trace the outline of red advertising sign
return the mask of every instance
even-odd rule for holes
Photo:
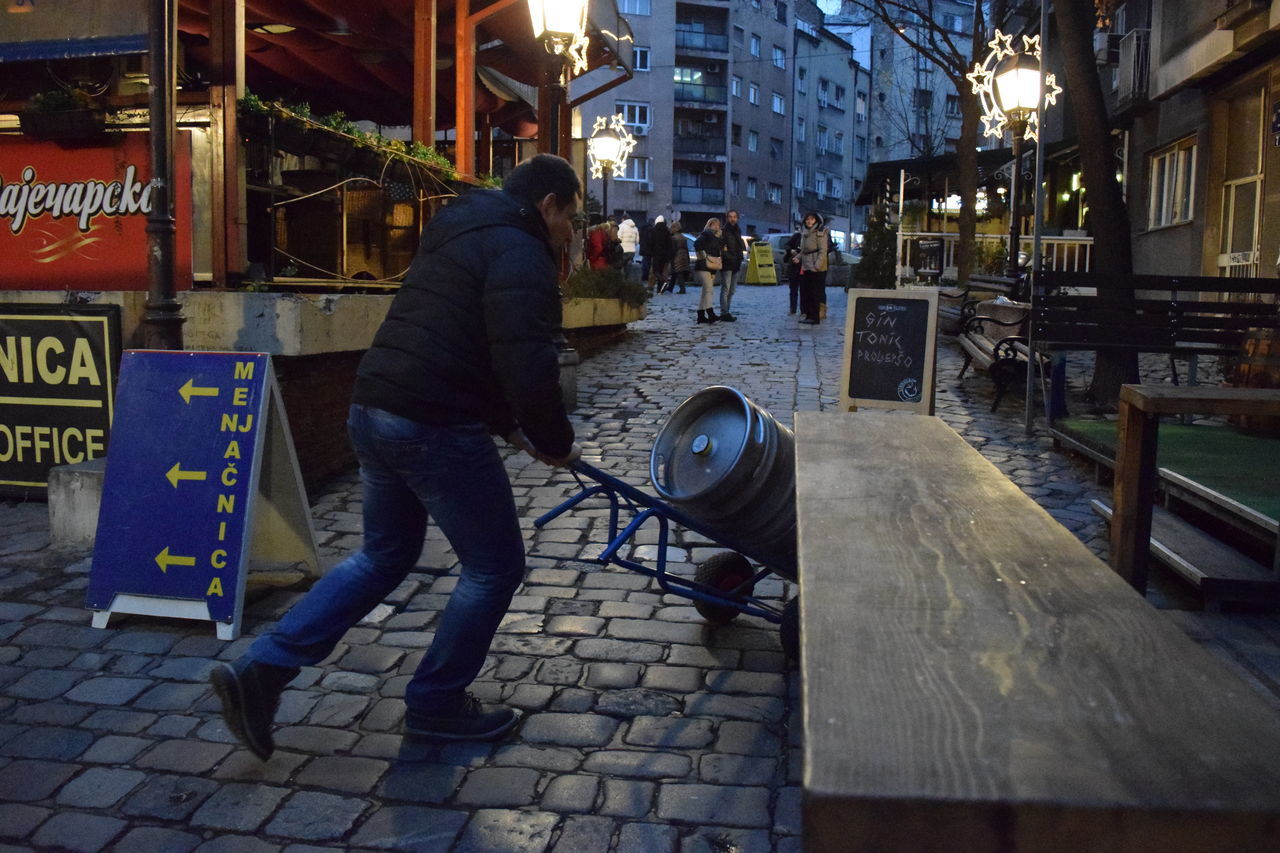
[[[17,137],[0,137],[0,259],[0,290],[148,290],[146,217],[151,208],[149,133],[113,133],[101,144],[68,144]],[[191,287],[191,150],[189,133],[179,133],[175,156],[174,213],[176,219],[175,288],[181,290]]]

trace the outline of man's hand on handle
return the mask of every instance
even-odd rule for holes
[[[575,443],[571,446],[569,453],[563,457],[553,457],[537,450],[520,429],[516,429],[506,437],[507,442],[513,446],[518,448],[537,460],[553,467],[566,467],[581,456],[581,447]]]

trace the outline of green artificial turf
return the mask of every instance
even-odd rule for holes
[[[1159,429],[1158,465],[1176,472],[1258,511],[1271,518],[1280,518],[1280,439],[1244,435],[1230,426],[1188,425],[1161,422]],[[1069,434],[1114,459],[1117,427],[1114,421],[1064,419],[1054,423],[1054,428]]]

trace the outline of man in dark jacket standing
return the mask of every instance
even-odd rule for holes
[[[581,184],[568,161],[540,154],[513,170],[501,191],[470,191],[434,216],[423,236],[417,256],[358,370],[348,425],[360,467],[363,490],[363,549],[334,568],[237,662],[216,667],[210,677],[230,730],[259,758],[266,761],[273,749],[272,724],[282,689],[303,667],[325,659],[345,633],[399,585],[420,558],[429,514],[445,534],[462,564],[459,580],[435,626],[435,637],[405,690],[405,735],[433,741],[497,739],[512,729],[520,717],[513,708],[483,706],[465,690],[481,670],[494,634],[525,572],[524,546],[510,483],[492,435],[496,434],[548,465],[567,465],[580,455],[560,394],[555,334],[560,321],[559,256],[572,234],[572,222],[580,203]]]
[[[737,319],[730,311],[731,300],[736,290],[736,286],[740,279],[743,259],[746,248],[741,234],[738,211],[731,210],[726,213],[725,221],[722,227],[721,240],[723,247],[723,267],[717,275],[720,285],[720,305],[721,309],[720,320],[732,322]]]

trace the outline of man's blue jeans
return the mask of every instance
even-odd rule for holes
[[[248,656],[263,663],[291,667],[315,664],[329,655],[341,637],[403,581],[421,554],[428,518],[432,517],[449,540],[462,566],[459,580],[436,624],[434,639],[406,689],[405,702],[412,714],[449,714],[459,706],[465,690],[481,670],[494,634],[526,572],[524,547],[509,479],[494,441],[483,424],[437,426],[412,421],[375,408],[352,405],[347,425],[360,466],[363,489],[363,548],[327,573],[283,618],[275,629],[254,642]]]
[[[722,269],[716,273],[717,283],[720,287],[720,304],[721,314],[729,314],[731,302],[739,279],[741,274],[740,270]]]

